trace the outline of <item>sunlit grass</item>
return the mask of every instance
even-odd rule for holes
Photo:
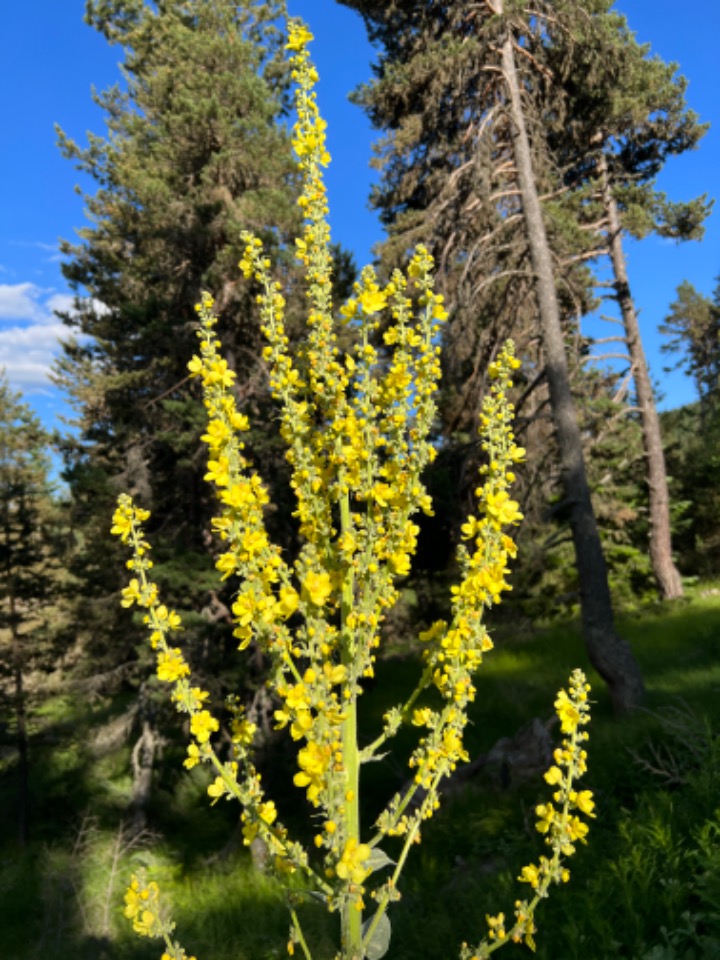
[[[273,960],[287,956],[287,915],[282,892],[255,867],[237,832],[237,811],[223,803],[209,810],[202,773],[181,771],[182,744],[169,740],[158,771],[151,820],[156,836],[133,848],[117,832],[130,796],[129,750],[98,746],[93,725],[121,716],[127,702],[85,704],[72,697],[52,697],[41,709],[37,726],[52,735],[33,752],[33,844],[23,855],[13,848],[9,831],[0,851],[0,958],[11,960],[158,960],[157,945],[134,937],[122,915],[122,894],[130,872],[145,864],[161,884],[187,949],[201,960]],[[703,938],[720,937],[720,821],[720,747],[713,732],[701,734],[707,742],[701,765],[662,727],[663,712],[684,703],[701,731],[717,731],[717,700],[720,689],[720,595],[713,584],[693,588],[688,600],[660,607],[657,603],[619,619],[619,630],[632,644],[644,672],[650,709],[621,721],[614,719],[602,683],[594,677],[595,718],[591,727],[589,786],[597,793],[598,809],[588,847],[575,858],[572,880],[539,913],[538,956],[542,960],[605,960],[610,956],[654,960],[713,956]],[[456,957],[459,942],[480,937],[485,912],[508,911],[518,894],[517,873],[543,850],[534,828],[534,805],[545,798],[546,786],[539,776],[508,792],[481,775],[454,796],[424,831],[424,843],[416,850],[393,918],[394,936],[388,960]],[[589,668],[578,623],[561,623],[533,632],[502,626],[480,672],[467,740],[472,758],[487,752],[500,737],[510,737],[531,718],[550,719],[555,692],[574,666]],[[367,739],[381,726],[383,712],[411,690],[421,662],[395,645],[396,655],[379,664],[378,677],[365,694],[362,717]],[[368,767],[366,825],[384,798],[410,776],[404,763],[414,738],[411,730],[400,737],[398,755]],[[660,741],[676,754],[688,782],[668,788],[636,762]],[[335,922],[316,904],[300,908],[319,960],[334,955]],[[12,820],[14,761],[6,754],[0,797]],[[290,822],[302,823],[305,810],[296,797],[287,804]],[[269,775],[283,779],[276,765]]]

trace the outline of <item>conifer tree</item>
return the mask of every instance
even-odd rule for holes
[[[663,414],[663,420],[669,440],[668,454],[678,499],[686,508],[679,542],[684,566],[694,575],[715,577],[720,561],[720,497],[717,479],[720,466],[720,316],[720,277],[711,297],[703,295],[687,280],[679,285],[676,298],[660,330],[668,339],[661,349],[676,357],[674,368],[684,370],[694,381],[699,401]]]
[[[196,613],[189,623],[199,630],[225,617],[223,600],[212,591],[210,546],[201,534],[208,510],[201,455],[202,405],[189,385],[185,365],[194,340],[194,306],[204,286],[218,290],[218,307],[230,332],[229,359],[237,374],[244,405],[262,411],[266,387],[257,323],[251,312],[254,295],[237,281],[242,229],[256,229],[274,250],[297,222],[293,169],[288,136],[280,122],[285,110],[286,75],[281,63],[282,38],[278,24],[285,3],[218,0],[88,0],[85,20],[123,51],[122,82],[94,98],[107,114],[107,135],[89,134],[85,148],[60,130],[60,149],[95,183],[96,191],[85,196],[89,223],[80,230],[78,243],[64,242],[64,274],[77,296],[75,310],[63,317],[72,334],[56,367],[56,382],[67,391],[78,412],[76,434],[65,439],[66,474],[73,492],[75,519],[83,531],[84,548],[77,570],[88,585],[81,615],[89,637],[95,630],[117,661],[133,657],[122,638],[111,593],[119,589],[105,546],[107,521],[117,489],[131,488],[163,519],[158,567],[175,603]]]
[[[689,281],[683,281],[677,288],[677,298],[670,306],[670,312],[660,327],[661,332],[669,339],[662,347],[663,352],[679,355],[675,368],[681,368],[692,377],[701,403],[701,413],[707,415],[710,409],[717,407],[717,401],[720,396],[720,276],[717,282],[712,298],[702,295]]]
[[[382,146],[383,180],[375,198],[391,228],[391,242],[402,249],[419,232],[433,240],[439,262],[457,276],[473,278],[469,307],[486,284],[501,282],[505,289],[506,321],[512,324],[516,312],[530,309],[538,321],[542,350],[542,366],[549,390],[579,577],[584,634],[590,658],[609,686],[617,710],[631,709],[642,698],[643,682],[629,646],[615,631],[606,567],[590,496],[578,423],[570,386],[567,355],[568,322],[584,312],[588,296],[588,279],[577,267],[561,221],[540,204],[566,192],[543,135],[550,79],[542,48],[559,21],[567,32],[588,12],[575,3],[503,4],[500,0],[474,5],[434,2],[381,4],[343,0],[365,15],[372,37],[383,44],[377,82],[359,94],[376,126],[392,131]],[[571,267],[561,274],[555,265],[565,259]]]
[[[289,79],[283,56],[285,0],[87,0],[85,21],[122,52],[121,82],[94,97],[106,115],[106,134],[88,134],[86,147],[59,130],[60,149],[94,184],[84,197],[88,222],[78,232],[79,240],[62,244],[64,274],[76,296],[74,309],[62,317],[71,332],[55,370],[56,382],[66,391],[77,413],[74,431],[63,439],[65,473],[72,495],[72,521],[80,547],[73,559],[73,573],[82,585],[75,608],[79,677],[108,692],[129,681],[138,692],[132,704],[133,780],[130,802],[133,827],[143,825],[163,718],[153,686],[143,684],[142,656],[131,636],[128,612],[117,607],[121,568],[107,544],[108,521],[119,490],[132,490],[155,515],[156,571],[167,597],[184,615],[186,637],[202,673],[214,674],[218,696],[229,682],[238,689],[237,667],[228,664],[230,587],[215,580],[215,544],[206,533],[213,507],[207,492],[201,437],[205,426],[202,400],[185,367],[195,342],[196,305],[204,288],[217,290],[217,307],[228,332],[226,359],[237,375],[236,396],[258,426],[246,441],[270,482],[285,468],[279,447],[266,440],[270,401],[254,292],[240,279],[241,231],[255,229],[275,258],[280,273],[293,269],[282,248],[299,223],[296,181],[289,134],[284,125]],[[281,504],[272,519],[290,526]],[[289,296],[289,330],[292,334],[293,304]]]
[[[659,418],[643,346],[637,313],[631,291],[623,245],[625,232],[639,238],[653,231],[675,239],[698,239],[702,234],[702,222],[711,209],[704,196],[685,203],[673,203],[655,188],[654,180],[668,157],[694,148],[706,129],[685,103],[686,80],[676,74],[676,66],[649,55],[649,45],[639,45],[622,15],[601,6],[596,15],[579,22],[572,38],[571,55],[561,41],[548,47],[548,64],[561,91],[554,124],[550,123],[549,137],[567,180],[582,200],[572,211],[583,224],[587,238],[583,256],[608,255],[613,273],[613,297],[619,306],[630,360],[643,436],[650,525],[650,555],[661,598],[669,599],[682,595],[682,583],[672,557],[669,495]]]
[[[9,387],[4,371],[0,371],[0,695],[1,715],[8,718],[8,728],[17,752],[17,814],[18,840],[22,846],[28,841],[30,794],[29,718],[30,714],[28,674],[49,669],[52,663],[52,603],[56,599],[59,585],[58,557],[53,545],[53,529],[58,522],[49,482],[48,436],[28,406]]]

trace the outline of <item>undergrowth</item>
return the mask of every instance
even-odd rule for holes
[[[661,608],[654,604],[620,622],[643,668],[648,690],[647,709],[621,721],[614,720],[600,681],[589,672],[597,700],[589,763],[598,812],[592,845],[576,859],[571,885],[546,904],[538,960],[713,960],[720,957],[720,755],[716,702],[720,679],[720,595],[699,585],[689,600]],[[251,862],[229,807],[217,806],[205,817],[204,782],[197,771],[181,775],[155,797],[151,811],[152,847],[122,830],[122,809],[129,796],[128,751],[93,751],[91,732],[102,716],[109,723],[126,708],[123,699],[80,710],[76,699],[59,698],[47,705],[34,750],[32,842],[24,852],[14,847],[10,828],[0,844],[0,957],[7,960],[151,960],[158,951],[127,932],[121,909],[124,879],[137,866],[150,866],[183,922],[187,945],[202,960],[274,960],[286,956],[285,906],[282,894]],[[533,809],[543,792],[541,775],[507,791],[481,772],[458,791],[428,827],[415,870],[397,907],[392,958],[445,958],[448,944],[472,938],[478,928],[478,904],[514,896],[517,873],[535,840]],[[486,753],[500,737],[511,736],[531,716],[545,720],[550,695],[578,657],[581,644],[577,625],[559,624],[531,635],[508,631],[482,669],[468,740],[471,757]],[[380,663],[378,687],[367,691],[362,720],[370,736],[382,717],[381,690],[398,700],[413,674],[412,658],[395,656]],[[14,766],[8,751],[0,769],[0,801],[11,826]],[[402,764],[376,763],[377,792],[403,777]],[[331,947],[328,920],[319,909],[310,919],[314,942]],[[161,762],[170,769],[177,763],[171,741]],[[288,818],[298,801],[287,801]]]

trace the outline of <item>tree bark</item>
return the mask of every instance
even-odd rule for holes
[[[617,204],[610,186],[606,155],[601,153],[597,166],[608,225],[609,252],[614,274],[614,286],[624,325],[641,419],[643,442],[646,461],[646,480],[649,496],[650,537],[649,542],[650,557],[661,599],[673,599],[683,596],[682,580],[672,558],[669,500],[666,468],[659,421],[633,299],[630,290],[622,241],[622,231]]]
[[[26,695],[24,682],[25,662],[22,636],[20,630],[20,618],[12,562],[12,535],[8,499],[4,502],[3,535],[6,558],[4,571],[5,589],[8,602],[6,620],[10,635],[10,654],[12,665],[13,687],[13,703],[16,727],[16,744],[18,756],[17,787],[18,818],[17,823],[17,835],[19,846],[24,849],[28,844],[29,826],[29,760]]]
[[[512,124],[512,143],[531,259],[535,276],[535,285],[553,417],[557,434],[565,493],[570,510],[570,517],[580,588],[583,634],[590,661],[607,684],[616,714],[626,712],[638,706],[644,696],[644,685],[640,671],[629,644],[616,633],[606,565],[588,486],[580,433],[571,392],[552,260],[537,190],[515,63],[512,36],[508,33],[502,47],[502,64],[509,95]],[[494,0],[495,12],[503,14],[502,0]]]
[[[151,798],[153,775],[156,751],[159,745],[159,737],[154,722],[154,715],[144,683],[139,692],[138,714],[141,724],[141,733],[133,748],[131,757],[132,773],[132,788],[130,804],[131,820],[129,829],[133,837],[138,834],[147,827],[147,809]]]
[[[15,601],[11,587],[10,602],[10,626],[13,663],[15,710],[16,728],[16,741],[18,756],[18,842],[21,848],[27,847],[29,830],[29,760],[26,697],[24,682],[24,662],[22,640],[19,630]]]

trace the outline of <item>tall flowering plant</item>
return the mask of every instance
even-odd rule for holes
[[[161,603],[142,526],[149,514],[121,495],[112,530],[132,549],[130,583],[123,591],[122,605],[144,607],[159,680],[167,684],[178,711],[188,717],[190,737],[185,767],[207,764],[215,774],[208,795],[240,801],[245,843],[261,838],[269,849],[271,870],[296,890],[310,891],[340,916],[342,960],[380,959],[390,942],[389,904],[400,898],[399,881],[410,852],[440,802],[440,785],[467,756],[463,743],[468,708],[475,696],[473,674],[492,645],[483,617],[508,588],[508,563],[517,550],[508,532],[522,517],[510,493],[515,467],[525,456],[512,433],[511,374],[519,365],[509,341],[489,370],[492,386],[481,411],[480,432],[487,461],[477,490],[478,512],[463,525],[458,584],[452,588],[450,615],[420,634],[425,665],[409,700],[388,710],[377,739],[360,746],[357,715],[362,679],[373,675],[383,621],[398,597],[397,580],[409,572],[419,530],[414,517],[433,508],[421,476],[437,452],[430,440],[440,370],[438,332],[448,313],[433,286],[433,259],[422,245],[415,250],[405,274],[396,270],[384,286],[367,266],[339,315],[353,337],[353,346],[339,350],[331,300],[331,259],[327,201],[322,169],[329,161],[313,88],[318,76],[308,56],[309,31],[293,21],[288,43],[296,86],[294,144],[303,185],[299,200],[306,222],[295,249],[306,276],[307,334],[296,356],[291,355],[284,323],[285,301],[259,238],[247,233],[240,268],[256,285],[271,391],[279,407],[302,547],[292,563],[269,538],[263,517],[269,494],[246,454],[242,437],[250,424],[235,402],[233,372],[219,353],[212,296],[205,293],[198,307],[200,349],[188,368],[201,381],[207,414],[208,482],[214,486],[220,507],[212,526],[222,546],[216,564],[223,579],[232,578],[237,587],[232,612],[240,651],[257,644],[269,665],[267,681],[276,699],[275,726],[286,730],[297,749],[294,783],[313,808],[314,846],[306,850],[281,823],[251,758],[255,727],[235,699],[227,705],[232,750],[226,759],[212,743],[221,726],[175,640],[181,618]],[[475,948],[464,945],[461,956],[482,958],[510,940],[532,942],[535,908],[552,883],[568,879],[564,861],[588,830],[578,814],[592,815],[592,795],[573,786],[585,768],[583,725],[588,721],[587,684],[578,670],[556,704],[566,738],[545,778],[555,787],[554,802],[538,806],[538,827],[551,846],[551,856],[524,868],[520,877],[533,891],[533,898],[516,902],[512,923],[501,914],[487,917],[488,933]],[[361,771],[405,724],[419,729],[408,785],[393,796],[368,832],[360,831]],[[160,903],[158,885],[138,874],[127,891],[125,912],[138,933],[165,940],[164,960],[187,958]],[[294,896],[290,898],[291,927],[288,950],[312,958]]]

